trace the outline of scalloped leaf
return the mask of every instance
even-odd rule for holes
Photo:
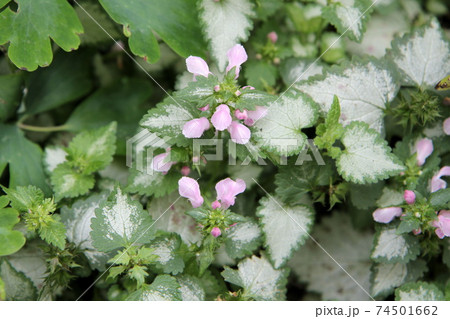
[[[248,39],[249,32],[253,25],[251,19],[254,15],[253,10],[253,4],[248,0],[226,0],[220,1],[202,0],[199,2],[200,12],[200,18],[203,24],[203,28],[206,38],[209,40],[212,54],[218,64],[219,70],[224,71],[227,61],[227,51],[235,45]]]
[[[143,287],[132,293],[131,293],[127,299],[129,301],[182,301],[182,294],[180,290],[180,285],[175,277],[167,275],[160,275],[155,278],[152,284],[148,285],[145,283]]]
[[[397,234],[397,227],[395,226],[382,227],[377,233],[374,239],[373,249],[371,257],[375,262],[392,263],[406,263],[417,258],[420,253],[420,246],[418,237],[407,234]]]
[[[7,301],[16,301],[35,300],[37,295],[37,291],[30,279],[26,277],[23,273],[16,270],[11,265],[7,260],[2,260],[4,261],[0,261],[0,276],[4,284],[5,296]]]
[[[446,38],[437,20],[433,18],[428,24],[401,38],[396,38],[392,44],[392,50],[388,51],[388,56],[396,65],[402,74],[402,84],[408,86],[422,86],[433,87],[443,78],[448,74],[448,65],[450,65],[450,43]]]
[[[181,298],[184,301],[204,301],[206,297],[205,292],[202,286],[201,287],[200,279],[187,275],[183,275],[176,278],[180,286]]]
[[[362,121],[368,123],[370,127],[381,133],[384,127],[383,118],[385,108],[387,103],[391,102],[395,97],[399,88],[395,75],[388,66],[374,59],[371,59],[367,61],[353,60],[351,64],[345,64],[344,67],[332,67],[325,75],[306,82],[301,82],[294,87],[310,95],[320,106],[322,113],[329,113],[335,94],[338,98],[340,103],[341,111],[340,121],[344,126],[349,124],[354,121]]]
[[[434,284],[420,281],[420,282],[404,284],[395,291],[395,300],[398,301],[443,301],[445,300],[443,292]]]
[[[262,233],[257,223],[252,220],[247,221],[238,223],[227,231],[225,237],[225,249],[229,257],[236,259],[242,258],[253,253],[257,249],[261,243],[261,237]]]
[[[99,0],[105,10],[114,21],[123,25],[124,33],[129,39],[129,45],[131,50],[134,54],[147,59],[152,63],[157,62],[160,57],[160,52],[154,32],[170,47],[177,53],[184,57],[191,55],[203,56],[205,45],[203,39],[200,35],[201,31],[198,21],[196,10],[195,0],[173,0],[169,1],[149,0],[144,1],[138,0],[127,0],[126,2],[119,0]]]
[[[79,48],[80,40],[78,34],[83,33],[83,28],[75,12],[70,4],[65,0],[16,0],[18,7],[17,12],[13,12],[10,8],[6,8],[4,11],[0,12],[0,29],[3,30],[0,35],[0,45],[9,42],[8,56],[17,67],[31,71],[37,70],[38,66],[44,67],[49,65],[52,61],[53,56],[50,38],[65,51],[71,51]]]
[[[348,215],[336,212],[330,217],[324,217],[321,221],[321,223],[316,226],[312,235],[334,259],[367,291],[369,290],[370,256],[370,250],[372,243],[372,234],[367,232],[359,232],[355,230]],[[310,240],[296,253],[288,264],[301,280],[308,283],[308,290],[321,293],[324,300],[370,300],[369,296],[314,242]]]
[[[260,224],[265,236],[264,245],[268,250],[269,256],[275,267],[279,268],[284,265],[298,247],[303,244],[308,236],[308,232],[313,224],[314,216],[312,209],[303,205],[299,205],[291,207],[284,206],[283,208],[278,205],[280,199],[264,197],[260,202],[260,206],[257,212],[257,216],[260,217]]]
[[[359,122],[354,122],[345,128],[344,134],[341,140],[346,149],[339,155],[336,162],[338,171],[345,180],[359,184],[372,183],[387,178],[404,170],[405,168],[397,157],[392,153],[386,141],[381,138],[379,134],[365,123]]]
[[[238,269],[234,270],[226,266],[224,271],[221,273],[225,281],[229,282],[243,288],[242,296],[245,298],[251,298],[255,300],[264,300],[268,301],[281,300],[285,299],[286,290],[285,286],[287,282],[288,270],[286,269],[275,270],[267,259],[263,256],[259,257],[253,256],[250,258],[246,258],[238,264]]]
[[[96,218],[93,218],[91,222],[93,246],[100,251],[104,252],[108,252],[118,248],[127,247],[131,244],[138,243],[150,243],[154,236],[153,221],[147,212],[142,209],[142,205],[136,201],[132,201],[128,195],[122,191],[121,187],[117,186],[109,196],[107,201],[102,203],[95,211]]]
[[[337,0],[339,1],[334,1],[330,4],[322,8],[322,17],[335,26],[339,33],[346,36],[352,40],[360,42],[362,40],[364,32],[365,32],[366,24],[370,17],[372,2],[371,0]]]
[[[21,232],[13,229],[14,226],[20,221],[19,216],[19,212],[12,208],[0,208],[0,256],[4,256],[12,254],[16,252],[24,246],[26,240]]]
[[[268,109],[266,116],[256,121],[254,127],[253,136],[261,147],[276,154],[286,156],[300,153],[304,148],[307,137],[302,131],[302,129],[310,127],[316,123],[318,116],[318,105],[307,96],[294,90],[292,90],[281,96],[275,101],[267,105]]]
[[[152,266],[158,270],[168,274],[172,274],[175,275],[182,272],[185,266],[183,258],[180,252],[180,248],[182,244],[181,237],[177,234],[173,234],[167,237],[165,236],[158,237],[152,241],[149,247],[153,249],[152,254],[158,257]]]
[[[159,197],[169,194],[178,188],[178,181],[181,177],[180,173],[173,170],[165,174],[158,172],[153,171],[152,174],[148,174],[145,172],[141,172],[135,169],[130,169],[130,174],[128,178],[127,192],[136,193],[143,195]]]

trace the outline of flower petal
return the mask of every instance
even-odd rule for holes
[[[211,121],[213,125],[217,130],[222,131],[228,128],[230,125],[232,121],[232,116],[231,118],[230,110],[228,106],[224,104],[220,104],[216,109],[216,110],[211,118]]]
[[[417,141],[415,145],[414,149],[417,155],[417,163],[420,167],[421,166],[425,163],[426,158],[433,152],[433,144],[431,140],[427,138],[423,138],[423,139]]]
[[[379,208],[373,212],[373,217],[376,222],[383,223],[388,223],[392,221],[395,217],[397,217],[401,216],[402,212],[402,208],[398,207],[389,207],[385,208]]]
[[[225,209],[233,205],[234,205],[236,196],[237,195],[245,191],[246,187],[245,182],[241,179],[237,179],[234,182],[231,178],[227,178],[222,180],[217,183],[215,187],[217,194],[217,198],[221,203],[221,207]]]
[[[236,67],[236,79],[239,75],[240,69],[241,64],[242,64],[246,61],[248,57],[245,50],[243,46],[239,44],[237,44],[231,48],[227,53],[227,58],[228,56],[229,63],[226,69],[227,72],[233,68],[234,67]]]
[[[186,60],[186,62],[187,70],[195,75],[200,75],[206,77],[208,77],[209,72],[210,73],[208,65],[202,58],[194,56],[189,56]]]
[[[182,177],[178,182],[179,188],[179,192],[180,196],[181,196],[188,199],[191,203],[194,208],[200,207],[203,203],[204,199],[201,195],[199,185],[197,181],[195,179],[187,177]]]
[[[209,129],[210,125],[208,119],[205,117],[200,117],[202,118],[194,119],[189,121],[184,124],[182,132],[185,137],[190,138],[197,138],[201,137],[205,130]]]
[[[256,106],[254,111],[247,111],[248,117],[244,122],[247,126],[252,126],[256,123],[255,122],[262,118],[266,116],[268,111],[266,107],[260,106]]]
[[[245,126],[236,121],[233,121],[228,128],[232,141],[238,144],[245,144],[249,142],[251,135],[251,133],[249,129]]]
[[[168,151],[167,153],[164,153],[154,156],[151,165],[151,167],[154,171],[166,173],[170,170],[171,166],[177,162],[169,161],[165,160],[169,155]]]
[[[450,135],[450,117],[446,119],[443,124],[443,129],[446,135]]]

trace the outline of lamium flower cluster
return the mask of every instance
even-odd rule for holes
[[[182,132],[185,137],[190,138],[200,138],[206,130],[210,129],[211,123],[215,130],[221,132],[227,130],[229,133],[232,141],[239,144],[246,144],[250,140],[251,134],[249,127],[253,126],[255,122],[267,114],[267,109],[262,106],[256,106],[254,110],[243,110],[235,109],[230,105],[226,103],[222,103],[216,106],[208,104],[199,108],[206,115],[189,121],[184,124]],[[229,63],[226,69],[227,73],[234,70],[234,81],[239,77],[241,65],[247,60],[247,53],[242,45],[234,45],[227,53]],[[208,65],[202,58],[194,56],[189,56],[186,60],[187,70],[192,73],[195,81],[198,76],[208,77],[211,73]],[[226,84],[222,85],[216,85],[213,91],[217,93],[223,90],[233,90],[232,95],[237,98],[241,95],[243,90],[255,90],[250,86],[245,86],[241,88],[233,85]]]

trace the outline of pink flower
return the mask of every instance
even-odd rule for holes
[[[253,111],[247,111],[248,115],[248,118],[243,122],[248,126],[253,126],[255,122],[262,118],[266,116],[268,111],[267,108],[266,108],[262,106],[256,106],[255,110]]]
[[[181,173],[183,176],[187,176],[189,175],[191,170],[190,169],[188,166],[183,166],[181,169]]]
[[[246,187],[245,182],[241,179],[237,179],[234,182],[231,178],[227,178],[222,180],[217,183],[215,187],[217,194],[217,200],[219,200],[223,209],[226,209],[231,206],[234,205],[235,201],[236,195],[241,193],[245,191]]]
[[[211,231],[211,235],[215,237],[216,238],[221,235],[221,231],[220,228],[216,227],[214,227]]]
[[[450,117],[446,119],[443,124],[443,129],[446,135],[450,135]]]
[[[414,235],[418,235],[422,233],[422,231],[419,227],[419,229],[416,229],[412,231]]]
[[[245,86],[241,88],[244,89],[255,90],[255,88],[251,86]]]
[[[231,48],[227,53],[227,55],[229,63],[226,69],[226,72],[230,71],[233,67],[236,67],[235,71],[236,73],[236,79],[239,75],[241,63],[242,65],[247,59],[248,58],[245,50],[243,46],[238,44],[237,44]]]
[[[441,210],[438,216],[438,220],[433,221],[432,226],[436,227],[435,234],[441,239],[442,239],[447,236],[448,237],[450,237],[450,210]]]
[[[402,209],[399,207],[389,207],[385,208],[380,208],[376,209],[373,213],[373,217],[376,222],[383,223],[388,223],[392,221],[395,217],[399,217],[402,213]]]
[[[431,192],[435,192],[441,189],[442,189],[446,188],[447,184],[444,180],[441,179],[442,176],[450,176],[450,166],[443,166],[439,171],[439,172],[434,175],[431,180]]]
[[[216,92],[220,91],[220,86],[219,85],[215,85],[214,87],[214,91]]]
[[[199,185],[195,179],[188,177],[182,177],[178,182],[179,188],[179,192],[180,196],[181,196],[188,199],[191,203],[194,208],[200,207],[203,203],[204,200],[200,193],[200,190]]]
[[[242,113],[239,109],[235,110],[235,117],[240,120],[244,120],[248,118],[248,115],[247,110],[243,110]]]
[[[205,130],[209,129],[210,127],[209,120],[205,117],[200,117],[202,118],[194,119],[189,121],[184,124],[182,132],[185,137],[190,138],[197,138],[201,137]]]
[[[220,104],[216,109],[211,119],[211,121],[213,125],[217,130],[222,131],[228,128],[232,122],[232,118],[230,114],[230,110],[228,106],[224,104]]]
[[[209,110],[210,107],[208,103],[206,106],[202,107],[199,108],[200,111],[205,111]]]
[[[221,206],[220,202],[216,200],[217,201],[214,201],[211,205],[212,209],[214,210],[220,208]]]
[[[278,39],[277,33],[273,31],[267,34],[267,38],[273,43],[276,43]]]
[[[233,121],[228,128],[231,138],[232,141],[238,144],[245,144],[249,141],[251,134],[250,130],[245,126],[236,121]]]
[[[170,169],[172,165],[176,163],[176,162],[166,160],[170,153],[169,152],[165,153],[164,153],[154,156],[151,165],[152,170],[159,172],[167,173]]]
[[[189,56],[186,60],[186,65],[189,72],[194,74],[194,78],[195,80],[195,76],[200,75],[206,77],[208,77],[209,73],[210,73],[209,68],[207,64],[202,58],[194,56]]]
[[[403,195],[404,199],[407,204],[411,205],[415,203],[415,200],[416,196],[414,192],[410,190],[405,190]]]
[[[426,158],[433,152],[433,144],[431,140],[427,138],[423,138],[423,139],[417,141],[414,148],[416,154],[417,160],[417,164],[418,166],[422,166],[425,162]]]

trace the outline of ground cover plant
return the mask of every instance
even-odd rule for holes
[[[415,300],[450,300],[450,162],[450,13],[447,1],[431,0],[160,0],[0,0],[0,300]]]

